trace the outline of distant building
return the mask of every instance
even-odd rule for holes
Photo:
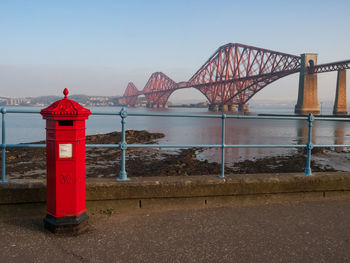
[[[125,105],[126,103],[126,99],[124,98],[120,98],[119,97],[118,102],[120,105]]]
[[[0,105],[7,106],[13,106],[26,105],[31,102],[29,100],[25,98],[6,98],[2,97],[1,99],[0,97]]]

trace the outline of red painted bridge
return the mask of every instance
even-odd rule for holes
[[[152,107],[161,106],[165,106],[170,96],[175,90],[194,87],[205,95],[211,106],[221,106],[230,107],[238,105],[241,109],[258,92],[271,83],[281,78],[294,73],[300,72],[302,68],[301,61],[301,57],[293,55],[236,43],[230,43],[220,47],[189,80],[177,83],[161,72],[156,72],[152,74],[143,90],[139,91],[132,82],[129,83],[123,96],[127,105],[136,105],[138,95],[145,95],[148,105]],[[309,73],[318,73],[350,68],[350,60],[319,65],[310,64],[308,68]]]

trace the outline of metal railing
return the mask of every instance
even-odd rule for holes
[[[128,113],[123,107],[119,112],[92,112],[91,115],[109,115],[121,117],[121,140],[120,144],[87,144],[86,147],[105,148],[121,148],[121,169],[117,180],[122,181],[130,180],[127,175],[125,166],[126,158],[126,150],[129,148],[221,148],[221,172],[219,178],[225,178],[224,170],[225,166],[225,148],[306,148],[307,152],[306,165],[304,172],[305,175],[312,175],[311,166],[311,150],[316,147],[350,147],[348,144],[312,144],[312,124],[314,120],[333,121],[350,121],[350,118],[315,117],[311,113],[307,116],[263,116],[241,115],[211,114],[194,114],[160,113],[138,113],[132,112]],[[126,119],[132,116],[182,118],[212,118],[221,119],[221,144],[127,144],[125,135],[126,129]],[[231,144],[225,144],[225,119],[265,119],[288,120],[308,120],[308,136],[306,144]],[[1,152],[1,178],[0,183],[6,183],[6,148],[45,148],[46,144],[6,144],[6,126],[5,115],[11,113],[38,114],[40,110],[25,110],[1,108],[2,120],[2,133]]]

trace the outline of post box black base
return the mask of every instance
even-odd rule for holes
[[[68,217],[55,217],[47,214],[43,221],[44,221],[44,227],[51,232],[57,234],[70,234],[74,235],[78,234],[87,230],[88,226],[88,216],[85,212],[78,216]]]

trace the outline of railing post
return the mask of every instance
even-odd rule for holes
[[[305,170],[304,174],[309,176],[312,175],[311,164],[311,151],[313,147],[311,140],[312,132],[312,123],[314,120],[314,116],[310,113],[308,116],[308,140],[306,145],[307,153],[307,161]]]
[[[2,118],[2,143],[1,152],[2,150],[1,163],[2,167],[1,168],[1,179],[0,183],[5,183],[7,182],[6,177],[6,137],[5,120],[6,108],[1,108]]]
[[[127,173],[125,167],[125,161],[127,145],[125,135],[125,127],[127,115],[128,115],[127,112],[124,107],[123,107],[120,112],[122,128],[121,135],[120,150],[121,148],[121,168],[119,176],[120,177],[116,179],[119,181],[126,181],[131,180],[127,177]]]
[[[219,178],[225,178],[224,172],[225,166],[225,124],[226,114],[223,113],[221,118],[222,120],[222,128],[221,149],[221,176],[220,174]]]

